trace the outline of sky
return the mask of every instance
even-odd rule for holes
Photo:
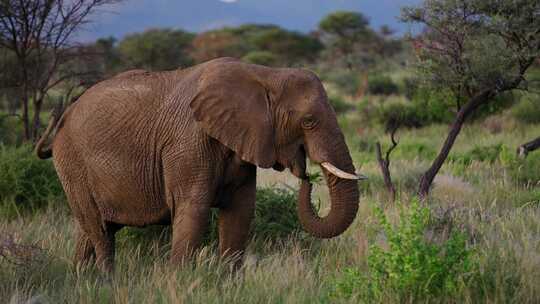
[[[142,31],[148,28],[168,27],[173,28],[179,28],[194,32],[198,32],[225,26],[233,26],[245,23],[269,23],[276,24],[291,30],[306,32],[316,29],[321,18],[331,12],[338,10],[347,10],[358,11],[368,16],[373,27],[377,28],[385,23],[400,33],[407,32],[408,26],[399,22],[398,18],[401,6],[418,4],[421,0],[125,0],[121,3],[104,8],[92,16],[93,23],[87,26],[85,30],[78,35],[80,40],[90,41],[100,37],[113,36],[120,39],[127,34]]]

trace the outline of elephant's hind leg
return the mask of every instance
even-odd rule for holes
[[[76,235],[76,243],[74,259],[74,264],[83,266],[90,265],[95,258],[95,252],[94,247],[90,239],[82,229],[78,227]]]
[[[87,186],[85,181],[75,180],[72,176],[71,182],[66,184],[64,187],[72,212],[79,225],[76,237],[77,241],[74,259],[77,262],[85,263],[91,260],[95,256],[96,263],[99,269],[104,272],[113,272],[114,248],[114,234],[118,228],[103,221],[93,197]],[[65,174],[62,179],[65,180]]]

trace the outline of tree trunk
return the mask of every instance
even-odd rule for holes
[[[495,91],[491,90],[487,90],[472,98],[465,104],[461,108],[457,114],[455,119],[450,128],[449,133],[438,155],[428,170],[421,176],[418,193],[421,199],[425,199],[428,195],[434,179],[447,158],[454,144],[456,139],[460,132],[465,121],[479,106],[487,102],[495,95]]]
[[[527,158],[525,157],[529,154],[528,153],[540,148],[540,137],[539,137],[535,139],[518,147],[518,155],[523,158]]]
[[[32,127],[32,140],[36,143],[38,139],[39,141],[39,130],[41,126],[40,114],[41,112],[43,100],[40,98],[38,98],[34,100],[34,109]]]
[[[29,121],[29,115],[28,102],[29,104],[28,95],[25,89],[25,92],[23,92],[23,96],[22,101],[23,105],[22,118],[24,130],[24,140],[28,142],[31,138],[31,133]]]

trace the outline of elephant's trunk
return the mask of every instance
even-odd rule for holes
[[[323,167],[323,171],[329,188],[331,203],[331,211],[324,217],[320,217],[314,209],[311,203],[311,194],[312,186],[305,178],[302,182],[299,194],[298,211],[299,219],[304,229],[316,237],[323,238],[332,238],[344,232],[352,223],[356,215],[358,208],[359,194],[357,181],[353,180],[340,178],[331,173]]]

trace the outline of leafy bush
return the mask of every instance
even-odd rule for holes
[[[256,237],[268,238],[272,239],[285,238],[295,232],[299,231],[301,228],[297,215],[297,199],[296,195],[293,191],[277,188],[261,188],[257,190],[257,201],[255,211],[255,218],[252,227],[252,231]]]
[[[540,123],[540,99],[535,100],[530,96],[526,96],[515,106],[512,109],[512,115],[519,121],[530,124],[536,124]]]
[[[22,139],[21,134],[23,134],[22,129],[22,125],[19,121],[19,117],[10,116],[4,113],[0,112],[0,144],[9,145],[17,145],[21,143]]]
[[[354,95],[357,93],[361,83],[361,77],[357,72],[353,72],[349,70],[343,69],[333,69],[328,72],[321,75],[323,80],[330,82],[334,84],[338,87],[341,92],[347,95]]]
[[[388,101],[379,106],[376,116],[378,121],[384,125],[388,131],[394,127],[419,128],[435,123],[447,123],[452,121],[454,115],[450,110],[449,101],[452,97],[448,94],[443,92],[437,92],[425,90],[420,90],[410,102],[401,100],[395,101]]]
[[[343,276],[335,282],[334,296],[348,298],[357,294],[368,302],[380,302],[391,293],[402,302],[417,302],[457,294],[462,286],[463,280],[468,279],[475,263],[473,261],[473,251],[467,247],[465,235],[459,232],[452,231],[447,238],[443,238],[436,242],[428,240],[426,236],[431,219],[431,214],[429,208],[423,207],[415,199],[408,208],[402,208],[399,223],[395,226],[390,224],[382,209],[377,208],[375,212],[385,235],[388,249],[376,244],[369,246],[368,263],[368,272],[363,272],[357,267],[351,267],[346,270]]]
[[[243,57],[242,60],[247,61],[245,62],[256,64],[268,66],[274,66],[278,62],[278,58],[273,53],[266,51],[252,51]]]
[[[49,200],[62,197],[63,191],[51,161],[39,160],[32,152],[31,146],[27,145],[19,147],[10,147],[1,145],[0,148],[0,201],[1,213],[12,215],[21,210],[29,210],[45,206]]]
[[[398,87],[389,76],[375,76],[368,79],[368,90],[370,94],[377,95],[391,95],[396,94],[400,91]]]
[[[330,95],[329,97],[329,101],[336,113],[343,113],[348,111],[355,108],[354,107],[354,106],[346,102],[341,96],[337,95]]]
[[[387,131],[391,130],[397,127],[412,128],[418,128],[424,126],[427,122],[423,120],[423,119],[415,109],[415,108],[412,104],[400,102],[387,102],[380,106],[378,110],[376,115],[379,122],[384,125]]]

